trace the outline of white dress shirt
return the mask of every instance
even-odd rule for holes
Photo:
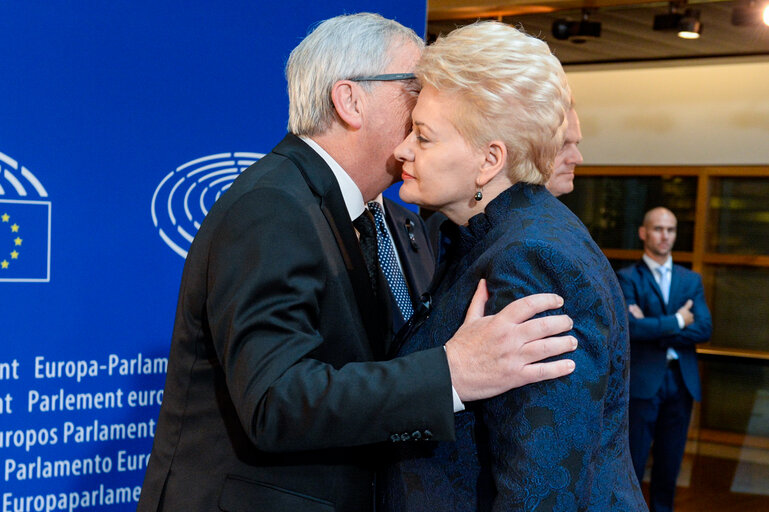
[[[660,283],[660,273],[657,269],[660,267],[665,267],[670,276],[672,287],[672,256],[669,256],[665,263],[661,264],[658,263],[647,255],[643,254],[643,260],[651,271],[659,287]],[[671,346],[667,350],[667,359],[670,360],[679,358],[677,353]],[[680,329],[685,329],[685,322],[682,315],[678,313],[674,313]]]

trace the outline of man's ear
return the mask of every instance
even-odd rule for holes
[[[484,186],[506,169],[507,151],[506,145],[501,141],[495,140],[485,144],[483,151],[483,159],[479,173],[476,179],[476,185],[480,188]]]
[[[362,107],[363,101],[361,88],[354,82],[347,80],[340,80],[333,85],[331,93],[331,99],[337,114],[344,123],[355,129],[359,129],[362,125],[363,118],[362,113]]]
[[[646,238],[646,231],[645,226],[640,226],[638,230],[638,233],[640,240],[645,242]]]

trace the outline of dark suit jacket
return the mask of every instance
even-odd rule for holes
[[[386,508],[389,512],[507,510],[548,511],[635,511],[646,510],[630,459],[628,447],[628,335],[624,301],[613,270],[580,221],[542,186],[517,184],[493,200],[482,215],[473,216],[467,228],[459,228],[446,257],[451,266],[439,268],[431,313],[415,318],[400,352],[405,355],[443,344],[461,322],[479,279],[487,278],[490,296],[486,312],[497,312],[512,300],[537,292],[556,292],[566,300],[562,311],[575,320],[572,334],[580,341],[577,351],[569,355],[576,363],[576,371],[569,376],[516,389],[495,398],[468,404],[468,410],[455,416],[457,441],[398,446],[397,460],[387,470]]]
[[[417,437],[454,438],[451,387],[444,349],[440,348],[390,362],[372,362],[384,356],[385,316],[373,296],[357,239],[335,179],[324,161],[299,138],[289,134],[273,151],[244,172],[210,210],[193,243],[185,264],[170,354],[164,398],[138,510],[143,511],[364,511],[373,508],[372,474],[378,456],[367,445],[418,432]]]
[[[679,265],[673,265],[668,305],[664,303],[660,289],[647,264],[642,260],[619,271],[618,276],[627,305],[637,304],[644,313],[644,319],[637,319],[630,314],[631,366],[630,391],[631,397],[648,399],[654,396],[662,384],[665,372],[667,347],[673,347],[679,355],[680,368],[686,386],[695,400],[701,400],[701,389],[696,357],[695,344],[709,340],[712,330],[712,321],[705,299],[702,281],[700,275]],[[694,323],[680,330],[675,314],[689,299],[693,300]]]
[[[408,286],[412,302],[416,309],[420,302],[421,295],[426,292],[434,274],[435,264],[435,259],[424,222],[420,216],[388,198],[384,198],[386,221],[395,246],[399,256],[402,270]],[[391,294],[390,299],[390,308],[393,320],[393,332],[397,332],[403,326],[404,322],[394,298]]]

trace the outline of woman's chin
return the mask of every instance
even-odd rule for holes
[[[399,196],[404,202],[417,205],[418,206],[424,206],[420,201],[419,195],[414,192],[410,183],[404,182],[400,188],[399,192]]]

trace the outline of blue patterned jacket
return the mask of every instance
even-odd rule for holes
[[[461,324],[479,278],[487,278],[490,295],[486,313],[496,313],[513,300],[538,292],[556,292],[566,300],[562,311],[574,320],[573,334],[579,341],[578,349],[568,356],[576,362],[576,371],[569,376],[516,389],[494,398],[467,404],[466,411],[456,414],[456,442],[401,443],[385,474],[381,505],[389,512],[498,510],[502,511],[647,511],[630,459],[628,445],[628,324],[622,293],[610,265],[577,217],[543,187],[518,183],[498,196],[488,205],[485,214],[474,216],[466,227],[449,226],[456,231],[443,266],[433,284],[432,306],[419,312],[398,337],[407,340],[399,349],[400,355],[445,344]]]

